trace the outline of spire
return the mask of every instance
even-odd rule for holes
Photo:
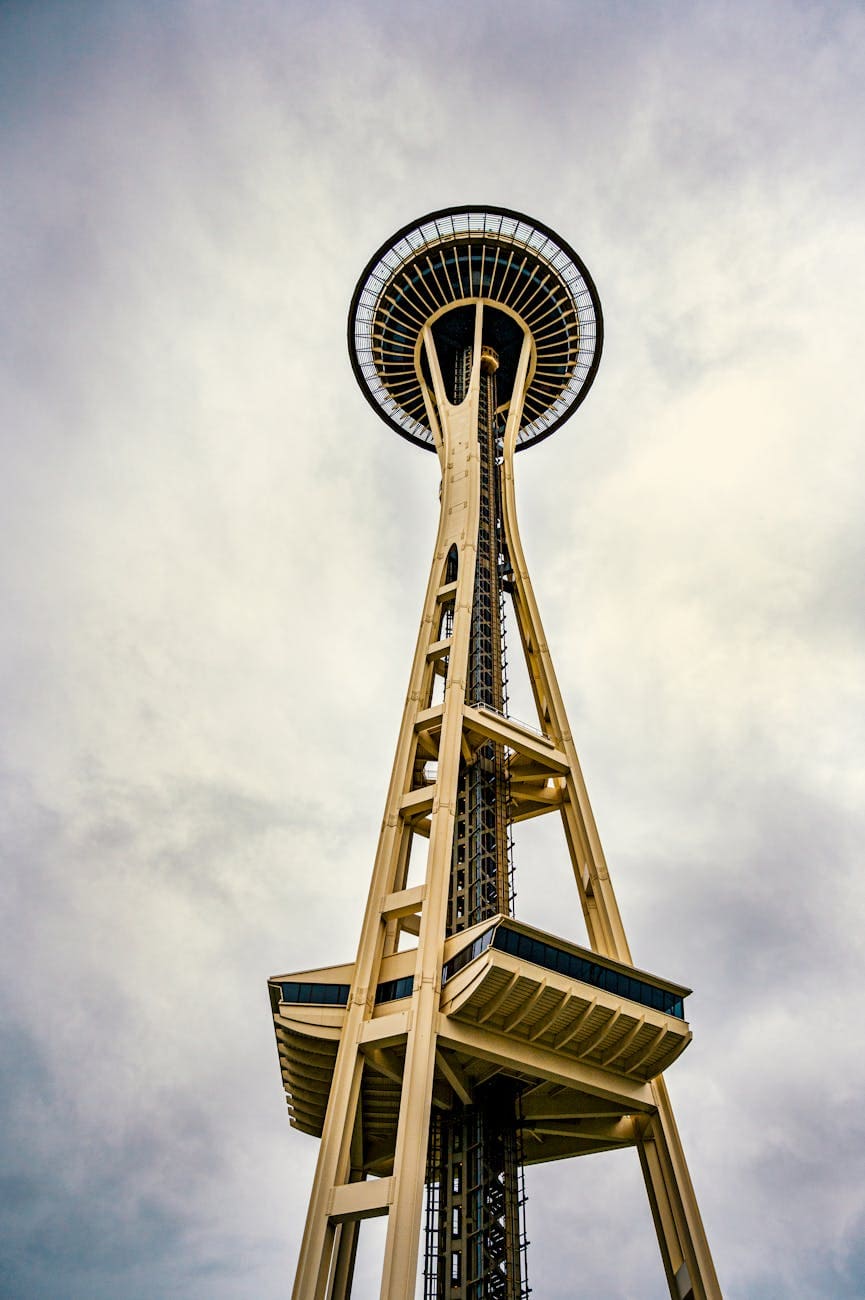
[[[528,1164],[633,1146],[639,1153],[671,1297],[713,1300],[721,1295],[661,1073],[690,1043],[682,985],[634,968],[523,554],[514,496],[514,455],[557,429],[580,404],[597,371],[602,332],[598,294],[577,255],[547,229],[507,210],[468,208],[436,213],[403,230],[370,261],[354,295],[348,331],[352,359],[362,390],[383,419],[405,437],[437,453],[441,472],[439,523],[416,649],[355,962],[270,979],[271,1003],[291,1123],[322,1139],[293,1293],[295,1300],[345,1300],[351,1293],[357,1234],[365,1217],[388,1216],[380,1300],[414,1300],[423,1222],[424,1300],[523,1300],[526,1294],[523,1169]],[[512,914],[510,827],[524,818],[559,813],[586,932],[581,937],[563,899],[561,936],[539,931]],[[508,717],[504,609],[508,594],[537,709],[536,727]]]

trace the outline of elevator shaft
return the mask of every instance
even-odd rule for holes
[[[507,820],[507,781],[503,747],[490,742],[484,745],[471,763],[461,762],[448,909],[447,935],[456,933],[500,912],[510,911],[510,869]],[[503,712],[506,702],[501,574],[501,517],[497,459],[496,380],[494,369],[482,369],[478,418],[478,450],[480,466],[480,504],[467,685],[467,702]],[[464,400],[471,369],[472,348],[466,348],[456,355],[454,383],[455,401]]]
[[[473,1102],[432,1116],[428,1151],[424,1300],[520,1300],[528,1294],[525,1277],[524,1193],[518,1129],[519,1089],[513,1084],[494,1079],[477,1088]],[[451,935],[511,908],[511,885],[507,772],[503,747],[489,741],[468,761],[461,759],[457,799],[446,933]],[[506,704],[506,671],[502,591],[503,543],[499,474],[500,431],[497,425],[496,353],[486,346],[482,352],[477,434],[480,472],[480,503],[466,697],[469,704],[504,712]],[[467,397],[474,351],[467,346],[455,355],[454,400],[457,404]]]

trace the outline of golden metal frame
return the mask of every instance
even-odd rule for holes
[[[293,1291],[293,1300],[345,1300],[349,1296],[359,1222],[375,1215],[388,1215],[380,1300],[411,1300],[415,1292],[431,1107],[470,1101],[477,1083],[504,1068],[523,1080],[527,1162],[633,1144],[638,1150],[671,1297],[714,1300],[721,1295],[663,1077],[641,1078],[634,1068],[633,1042],[658,1043],[671,1026],[631,1003],[607,1006],[598,1022],[598,996],[575,982],[548,980],[510,958],[493,994],[461,997],[475,976],[442,988],[442,966],[466,933],[446,940],[445,929],[460,759],[488,738],[505,745],[510,753],[514,820],[559,811],[592,951],[630,967],[632,960],[533,591],[517,526],[513,470],[524,400],[537,359],[533,332],[525,326],[515,385],[507,414],[502,471],[504,536],[513,567],[513,604],[538,716],[540,735],[465,699],[480,492],[477,428],[484,308],[500,304],[476,297],[473,369],[466,399],[456,406],[447,397],[428,318],[420,326],[413,370],[441,468],[441,505],[435,546],[355,965],[313,974],[351,985],[345,1008],[274,1007],[277,1036],[294,1124],[322,1137]],[[376,1004],[376,990],[383,980],[412,976],[412,994],[392,1003]],[[410,888],[407,877],[412,846],[426,854],[423,883]],[[418,785],[419,759],[435,761],[435,780]],[[443,702],[433,705],[433,682],[447,660]],[[691,1037],[682,1021],[674,1023],[676,1055]],[[453,605],[452,632],[441,635],[443,605]],[[457,548],[457,581],[447,581],[447,557]],[[416,936],[416,946],[400,951],[400,935]],[[363,1127],[379,1122],[378,1147],[368,1135]],[[431,388],[422,371],[421,350],[426,356]]]

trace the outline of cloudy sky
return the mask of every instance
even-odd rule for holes
[[[355,279],[374,249],[405,221],[452,202],[504,204],[547,222],[580,252],[597,282],[606,313],[606,351],[591,397],[557,436],[518,459],[522,534],[636,961],[696,989],[688,1007],[695,1040],[668,1079],[725,1295],[836,1300],[865,1294],[862,945],[863,617],[862,399],[864,9],[857,2],[401,2],[5,0],[0,6],[0,518],[3,987],[0,1056],[0,1294],[10,1300],[275,1300],[288,1295],[317,1145],[287,1124],[264,983],[269,974],[353,957],[435,529],[437,463],[381,425],[356,388],[345,353],[345,315]],[[664,1279],[633,1151],[529,1172],[530,1279],[540,1300],[663,1300]],[[556,826],[532,822],[516,842],[520,916],[580,940],[584,933]],[[380,1225],[368,1227],[358,1294],[371,1298]]]

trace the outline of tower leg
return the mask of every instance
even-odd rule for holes
[[[657,1109],[654,1114],[638,1122],[638,1150],[669,1288],[672,1300],[722,1300],[721,1293],[666,1087],[661,1077],[653,1083]]]
[[[523,1137],[532,1142],[531,1159],[555,1159],[636,1143],[673,1300],[720,1300],[720,1293],[663,1079],[651,1080],[690,1040],[680,1002],[687,991],[669,982],[624,984],[631,958],[519,540],[513,482],[513,454],[558,423],[597,364],[593,331],[602,324],[597,296],[549,232],[532,232],[512,213],[459,228],[451,213],[451,230],[441,231],[435,213],[419,231],[420,245],[400,239],[373,269],[355,299],[353,358],[387,416],[403,433],[417,427],[421,401],[442,470],[438,532],[356,962],[271,981],[280,1057],[295,1126],[322,1136],[292,1300],[350,1300],[361,1219],[388,1216],[379,1300],[414,1300],[425,1181],[429,1184],[424,1300],[526,1300]],[[560,949],[560,941],[511,920],[509,824],[555,810],[561,813],[592,951]],[[511,592],[541,732],[507,717],[503,597]],[[424,881],[408,885],[412,845],[426,839]],[[396,422],[392,394],[413,394]]]
[[[351,1295],[360,1226],[360,1220],[347,1220],[336,1227],[333,1248],[331,1276],[326,1300],[347,1300]],[[349,1182],[353,1183],[365,1181],[365,1176],[361,1168],[362,1146],[360,1113],[358,1109],[352,1140],[352,1165],[349,1176]]]
[[[409,1037],[404,1073],[393,1173],[395,1192],[389,1214],[380,1294],[381,1300],[412,1300],[415,1293],[420,1231],[422,1221],[430,1112],[432,1100],[436,1037],[435,1024],[439,995],[436,980],[424,981],[415,994],[415,1021],[413,1034]],[[446,892],[440,888],[439,922],[443,927]],[[431,858],[436,846],[431,845]]]
[[[360,1221],[349,1221],[342,1224],[337,1230],[334,1267],[327,1300],[347,1300],[351,1293],[360,1225]]]
[[[343,1236],[340,1226],[330,1215],[329,1208],[333,1188],[351,1178],[351,1140],[355,1132],[363,1066],[353,1042],[345,1040],[337,1060],[325,1124],[292,1296],[292,1300],[326,1300],[332,1267],[335,1271],[334,1252]]]

